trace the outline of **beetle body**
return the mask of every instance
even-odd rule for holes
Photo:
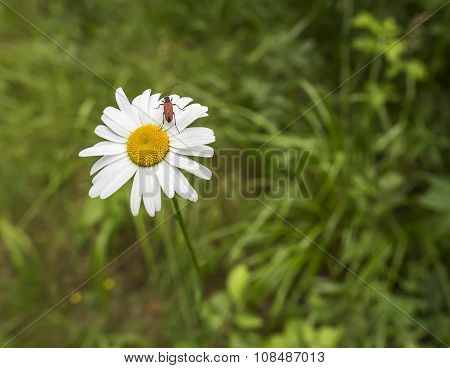
[[[165,97],[164,98],[163,106],[164,110],[164,116],[165,120],[169,123],[171,123],[174,117],[173,105],[171,100],[169,96],[167,96]]]

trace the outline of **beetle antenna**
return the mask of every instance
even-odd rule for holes
[[[172,92],[173,87],[177,86],[178,84],[179,83],[175,83],[170,87],[168,95],[170,95],[171,90]]]
[[[161,92],[162,97],[163,96],[166,96],[170,95],[170,93],[174,87],[178,85],[178,83],[174,83],[170,88],[167,95],[165,93],[165,92],[167,89],[167,88]]]

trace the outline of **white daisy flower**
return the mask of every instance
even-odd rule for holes
[[[163,117],[164,110],[160,93],[152,94],[150,90],[145,91],[130,103],[122,88],[117,88],[115,95],[119,109],[108,107],[104,110],[101,119],[104,124],[96,126],[94,133],[104,140],[89,148],[83,150],[79,153],[79,157],[102,156],[92,167],[90,174],[96,174],[92,180],[93,184],[89,192],[91,198],[99,197],[103,199],[108,198],[123,186],[128,180],[133,179],[130,197],[131,212],[135,217],[139,212],[141,201],[150,216],[161,210],[161,189],[167,197],[172,198],[175,194],[195,202],[199,199],[197,193],[180,170],[182,169],[208,181],[212,175],[211,170],[186,156],[212,157],[215,151],[207,145],[216,141],[213,130],[202,127],[189,127],[196,119],[207,116],[208,107],[197,104],[191,104],[192,98],[170,95],[175,117],[170,124]]]

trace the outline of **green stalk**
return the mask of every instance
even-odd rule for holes
[[[187,232],[184,222],[176,197],[174,196],[172,200],[173,205],[175,214],[180,227],[183,234],[184,239],[190,254],[199,279],[201,291],[203,287],[203,280],[202,275],[195,252]]]

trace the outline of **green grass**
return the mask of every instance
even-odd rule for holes
[[[0,4],[0,296],[0,342],[6,343],[29,323],[98,272],[125,249],[152,231],[148,237],[12,342],[9,346],[34,347],[177,347],[184,346],[235,347],[423,347],[444,345],[357,279],[311,242],[317,243],[444,342],[450,344],[449,236],[450,232],[449,123],[450,6],[444,9],[284,131],[285,127],[444,2],[413,0],[401,4],[391,1],[185,1],[4,1],[71,54],[73,59]],[[271,139],[263,150],[280,149],[311,153],[304,175],[312,198],[263,199],[265,203],[295,227],[298,233],[258,201],[220,196],[193,204],[179,200],[205,279],[204,300],[196,304],[198,285],[194,268],[168,201],[163,201],[163,211],[154,220],[142,213],[134,219],[129,212],[129,185],[106,201],[88,199],[89,169],[94,160],[77,158],[80,150],[97,141],[92,132],[104,107],[114,104],[114,87],[122,86],[131,98],[147,88],[162,90],[178,81],[176,92],[209,106],[210,116],[201,123],[216,130],[215,148],[256,149]],[[223,169],[217,156],[207,164],[216,168],[212,186],[230,185],[239,172]],[[74,59],[84,62],[96,75]]]

